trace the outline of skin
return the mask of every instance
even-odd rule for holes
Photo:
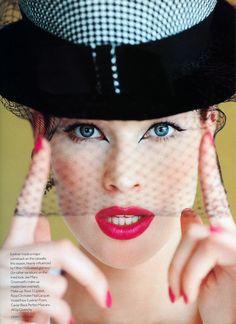
[[[62,119],[61,124],[51,141],[52,153],[52,166],[60,201],[62,212],[69,227],[83,247],[91,254],[105,264],[115,268],[126,269],[147,261],[171,239],[172,234],[171,227],[174,231],[179,228],[179,216],[184,208],[192,206],[195,197],[196,189],[199,139],[201,132],[197,113],[191,113],[157,120],[137,121],[86,121]],[[149,230],[135,239],[121,242],[117,240],[111,239],[99,231],[94,217],[99,210],[113,205],[128,206],[138,206],[148,209],[157,215]],[[70,125],[81,123],[94,123],[98,129],[92,138],[84,139],[81,135],[78,127],[69,134],[62,131]],[[167,136],[162,138],[157,136],[153,129],[149,130],[150,126],[160,121],[166,121],[177,124],[184,131],[179,131],[171,127]],[[78,136],[74,135],[77,130]],[[196,130],[196,119],[198,123]]]
[[[65,277],[46,274],[41,284],[52,296],[52,307],[48,309],[36,309],[34,314],[37,318],[36,322],[45,323],[49,314],[56,323],[69,323],[72,314],[76,323],[203,323],[235,323],[236,305],[229,305],[230,300],[236,300],[236,234],[235,226],[220,179],[213,140],[215,115],[209,117],[212,123],[202,125],[196,111],[169,117],[167,122],[174,122],[186,130],[172,134],[168,140],[156,140],[155,132],[147,132],[153,122],[163,122],[163,120],[141,121],[92,121],[102,130],[106,140],[102,137],[80,142],[74,140],[75,131],[69,134],[63,131],[69,121],[64,119],[51,141],[51,145],[44,139],[40,150],[34,155],[31,167],[18,201],[17,208],[9,234],[0,253],[0,265],[7,278],[10,251],[40,251],[52,260],[52,267],[60,267],[66,271]],[[140,236],[131,240],[121,241],[112,239],[104,235],[97,226],[94,217],[95,213],[101,209],[116,204],[123,206],[138,205],[153,211],[157,216],[148,229]],[[43,191],[50,165],[50,149],[51,153],[51,165],[56,181],[60,205],[65,221],[80,243],[80,250],[67,240],[55,242],[51,241],[49,225],[46,217],[39,217]],[[205,209],[213,227],[203,224],[191,208],[195,196],[198,165]],[[0,309],[2,316],[9,316],[9,307],[7,303],[8,286],[6,280],[0,287],[3,302]],[[107,288],[111,291],[113,299],[113,308],[106,309],[105,304]],[[168,295],[168,285],[172,290],[172,304]],[[31,191],[31,200],[26,194]],[[27,214],[34,217],[21,217]],[[28,235],[22,235],[27,231]]]

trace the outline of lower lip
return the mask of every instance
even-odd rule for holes
[[[132,239],[141,235],[149,226],[154,218],[154,216],[143,216],[138,222],[128,225],[116,225],[108,222],[108,218],[102,218],[96,219],[99,226],[102,231],[108,236],[115,239],[122,240],[127,240]]]

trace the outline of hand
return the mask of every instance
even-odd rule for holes
[[[236,227],[229,208],[224,188],[221,182],[221,178],[219,173],[213,139],[210,133],[206,133],[201,140],[199,164],[200,180],[204,205],[209,221],[210,225],[204,225],[199,216],[195,214],[193,210],[187,209],[182,212],[181,221],[183,235],[171,262],[168,275],[172,301],[183,296],[185,303],[197,302],[200,315],[204,324],[231,324],[236,323]]]
[[[41,145],[41,149],[33,157],[32,164],[20,195],[18,199],[16,210],[9,233],[0,252],[0,313],[1,323],[17,323],[11,317],[11,303],[10,270],[9,266],[10,262],[10,253],[38,253],[50,261],[52,268],[62,268],[77,280],[79,284],[84,285],[98,305],[104,308],[106,307],[106,299],[108,288],[107,280],[101,271],[76,247],[68,240],[64,239],[57,241],[51,241],[50,228],[47,218],[40,215],[41,203],[45,188],[50,165],[50,146],[45,138],[37,143]],[[48,299],[49,307],[35,307],[32,313],[33,319],[37,318],[37,323],[47,323],[51,316],[57,323],[64,324],[69,323],[72,314],[69,305],[62,299],[67,287],[67,280],[61,275],[55,276],[47,272],[44,275],[40,274],[40,288],[50,295]],[[21,318],[24,314],[20,313],[16,314]]]

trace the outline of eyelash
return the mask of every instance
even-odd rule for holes
[[[174,130],[173,134],[172,134],[168,136],[162,136],[164,137],[159,136],[155,136],[154,135],[153,140],[158,141],[166,141],[176,137],[176,131],[181,132],[187,130],[180,127],[180,126],[173,122],[165,121],[161,122],[155,123],[154,124],[150,126],[146,133],[144,135],[140,140],[145,140],[149,138],[150,137],[144,137],[156,126],[161,126],[161,125],[165,126],[169,126],[173,128]]]
[[[78,142],[96,140],[105,140],[109,142],[102,132],[95,124],[91,123],[76,123],[78,124],[74,124],[70,125],[63,129],[73,141]],[[164,122],[155,123],[149,127],[147,131],[139,141],[148,139],[150,137],[145,137],[155,126],[159,126],[161,125],[165,126],[169,126],[173,128],[175,130],[173,135],[166,136],[160,137],[162,136],[153,136],[153,139],[157,141],[165,141],[175,137],[176,136],[175,131],[181,132],[186,130],[187,129],[183,129],[178,125],[172,122],[166,121],[162,121]],[[93,137],[95,138],[87,137],[79,137],[74,134],[73,134],[76,128],[80,127],[82,126],[89,126],[94,127],[94,129],[101,133],[101,137]]]
[[[93,139],[97,139],[104,140],[108,141],[101,130],[95,125],[92,123],[76,123],[78,124],[74,124],[67,126],[68,127],[64,128],[64,132],[68,133],[68,135],[73,141],[78,142],[86,141],[90,141]],[[100,134],[101,132],[101,137],[97,137],[93,138],[89,137],[79,137],[73,134],[73,133],[76,129],[77,128],[82,126],[89,126],[94,127],[95,130],[99,131]]]

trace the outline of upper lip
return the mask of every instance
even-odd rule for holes
[[[146,209],[140,207],[134,206],[125,207],[115,206],[110,206],[112,207],[105,208],[101,210],[96,214],[96,218],[105,218],[115,216],[127,215],[146,216],[153,217],[154,215],[155,214]]]

